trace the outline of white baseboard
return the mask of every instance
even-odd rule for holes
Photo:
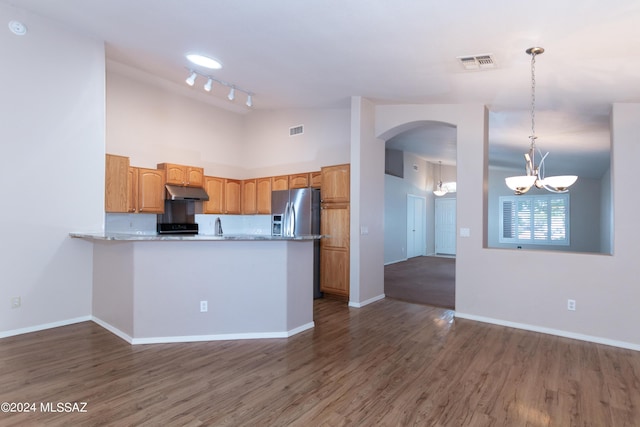
[[[92,320],[92,316],[82,316],[80,317],[74,318],[61,321],[48,323],[29,327],[0,332],[0,338],[3,338],[18,335],[34,332],[40,331],[48,329],[60,327]]]
[[[313,321],[288,331],[282,332],[268,332],[244,333],[183,336],[156,337],[140,338],[134,338],[123,332],[111,325],[95,317],[91,320],[132,345],[147,344],[180,343],[210,341],[233,340],[262,339],[277,338],[287,338],[312,328],[315,326]]]
[[[349,301],[349,307],[360,308],[361,308],[367,305],[385,298],[385,294],[381,294],[381,295],[376,296],[367,300],[360,302]]]
[[[133,344],[133,338],[124,332],[108,323],[92,315],[92,321],[107,330],[125,341],[130,344]]]
[[[403,262],[408,260],[408,258],[403,258],[405,259],[402,259],[391,261],[384,263],[385,266],[397,263]]]
[[[558,336],[573,339],[611,346],[633,350],[640,351],[640,345],[636,344],[599,337],[575,333],[566,331],[520,323],[491,318],[458,312],[455,312],[455,317],[503,326],[535,332]]]

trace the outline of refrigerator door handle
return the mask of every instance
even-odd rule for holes
[[[295,236],[296,217],[295,212],[295,207],[293,203],[291,203],[290,206],[289,224],[290,228],[289,236],[291,237]]]
[[[287,236],[288,235],[289,225],[289,202],[287,202],[285,206],[283,218],[282,230],[282,234],[283,236]]]

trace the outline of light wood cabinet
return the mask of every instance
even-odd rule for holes
[[[348,203],[323,203],[321,213],[321,234],[328,236],[320,240],[320,290],[333,295],[348,296],[350,281],[349,277],[350,247],[350,238],[349,234],[350,226],[350,207]]]
[[[105,162],[105,212],[127,212],[128,192],[127,190],[128,182],[129,158],[127,157],[107,154]]]
[[[224,200],[225,214],[241,214],[241,201],[242,181],[233,179],[225,179]]]
[[[257,214],[271,214],[271,178],[258,178],[256,181],[256,190],[257,194],[256,196]]]
[[[157,169],[137,168],[137,212],[142,213],[164,213],[165,187],[165,171]]]
[[[136,213],[138,208],[138,168],[130,166],[128,169],[127,190],[127,213]]]
[[[130,213],[163,213],[165,196],[165,170],[140,168],[130,166],[128,157],[106,154],[105,196],[105,211],[111,213],[115,212]]]
[[[204,189],[207,193],[209,197],[208,201],[203,202],[203,214],[224,214],[225,204],[224,206],[225,198],[225,178],[205,176],[204,179]]]
[[[297,174],[289,175],[289,189],[302,188],[306,188],[310,186],[310,178],[309,173],[301,173]]]
[[[204,169],[199,167],[190,166],[167,163],[162,163],[157,165],[158,169],[162,169],[166,171],[166,183],[174,185],[197,187],[203,187],[204,183]]]
[[[288,174],[283,176],[276,176],[271,178],[271,181],[272,191],[287,190],[289,189],[289,178]]]
[[[315,171],[317,172],[311,172],[310,175],[310,186],[314,188],[321,188],[322,179],[322,175],[320,171]]]
[[[241,205],[242,209],[242,214],[257,214],[257,186],[256,179],[249,179],[247,180],[243,180],[242,183],[241,195],[242,201]]]
[[[321,168],[321,200],[325,203],[335,203],[350,202],[350,164],[343,164],[345,165],[340,165],[325,167]]]
[[[207,176],[204,179],[204,188],[210,199],[203,203],[203,213],[208,214],[241,214],[242,199],[241,198],[243,181],[239,180]]]

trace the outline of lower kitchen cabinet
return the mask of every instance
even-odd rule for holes
[[[321,234],[328,237],[323,238],[320,243],[320,290],[324,293],[348,297],[350,285],[350,224],[350,205],[346,203],[331,203],[321,205]]]
[[[325,293],[335,295],[349,297],[349,249],[321,249],[320,254],[320,290]]]

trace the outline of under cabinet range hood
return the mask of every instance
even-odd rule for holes
[[[167,200],[184,200],[205,201],[209,201],[209,196],[203,188],[195,187],[186,187],[168,184],[164,187],[166,187],[167,196]]]

